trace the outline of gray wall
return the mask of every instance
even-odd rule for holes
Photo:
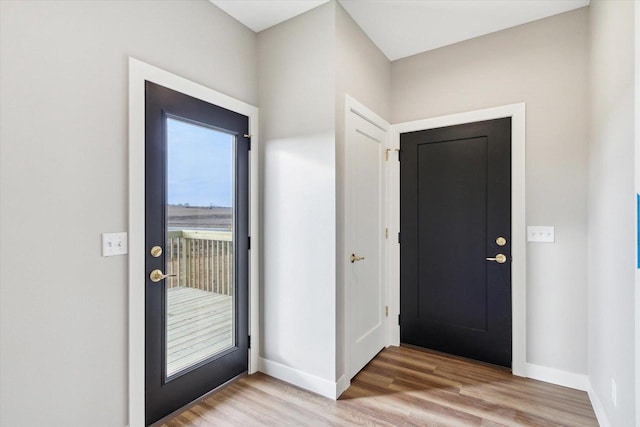
[[[335,381],[335,253],[336,247],[334,78],[334,16],[335,4],[331,2],[258,34],[259,98],[262,160],[263,233],[262,240],[263,268],[261,294],[262,357],[268,361],[278,363],[297,375],[308,374],[329,382]]]
[[[634,2],[592,0],[590,7],[591,45],[591,86],[591,107],[589,161],[589,254],[588,258],[589,302],[589,375],[592,386],[604,408],[612,426],[635,426],[634,355],[634,290],[635,258],[634,131]],[[611,379],[617,383],[617,406],[613,405],[611,397]]]
[[[583,374],[587,373],[587,296],[586,277],[587,217],[586,213],[587,193],[588,92],[587,77],[588,39],[588,8],[574,11],[393,62],[392,67],[392,122],[396,123],[520,102],[526,102],[526,219],[528,225],[554,225],[556,232],[556,244],[527,244],[527,362],[557,369]]]
[[[345,226],[344,222],[345,190],[344,186],[345,168],[344,116],[345,94],[350,95],[386,120],[390,121],[391,77],[391,63],[344,10],[340,4],[336,2],[336,36],[335,40],[336,74],[335,120],[336,144],[337,250],[336,302],[337,318],[337,367],[336,378],[340,378],[345,373],[346,354],[344,354],[344,319],[344,308],[345,293],[344,284],[344,268],[347,258],[344,248],[345,242]]]
[[[613,425],[628,425],[633,418],[633,234],[633,93],[633,3],[593,0],[590,9],[579,10],[411,57],[390,64],[338,4],[330,3],[257,36],[206,1],[1,1],[0,6],[0,381],[0,426],[68,425],[71,413],[78,425],[118,426],[127,423],[127,257],[101,258],[100,233],[127,229],[127,59],[130,55],[247,102],[261,107],[263,219],[262,357],[332,382],[342,374],[342,277],[335,261],[343,259],[343,93],[348,93],[393,123],[524,101],[527,105],[527,224],[556,226],[555,245],[528,244],[528,363],[587,374]],[[617,381],[618,406],[610,401],[610,379]],[[591,122],[587,117],[591,93]]]
[[[343,323],[344,299],[342,277],[344,234],[343,190],[344,164],[344,94],[348,93],[384,117],[389,119],[390,99],[390,63],[337,2],[331,2],[258,34],[259,100],[263,157],[263,266],[262,307],[263,358],[334,383],[344,372],[344,332]]]
[[[257,102],[256,35],[206,1],[4,1],[0,1],[0,236],[0,426],[124,426],[127,421],[127,257],[101,258],[101,233],[127,230],[128,104],[128,54],[252,104]]]

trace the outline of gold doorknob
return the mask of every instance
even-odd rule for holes
[[[356,256],[355,254],[351,254],[350,258],[350,262],[353,263],[357,261],[360,261],[365,259],[365,257]]]
[[[507,259],[506,255],[502,254],[497,254],[495,257],[491,258],[489,257],[485,259],[488,261],[494,261],[500,264],[506,263]]]
[[[165,279],[168,277],[174,277],[177,275],[175,274],[167,274],[165,275],[161,270],[157,269],[156,269],[151,272],[149,276],[151,281],[155,283]]]

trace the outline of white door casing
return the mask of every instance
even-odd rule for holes
[[[249,162],[249,232],[251,236],[251,248],[249,258],[249,333],[251,337],[251,347],[249,351],[249,373],[257,372],[260,341],[258,324],[259,314],[259,240],[258,147],[258,109],[252,106],[206,87],[130,57],[129,64],[129,322],[129,427],[145,426],[145,292],[144,279],[146,275],[144,258],[145,242],[145,81],[150,81],[171,89],[249,117],[249,128],[252,135]]]
[[[387,320],[385,308],[387,298],[386,281],[386,267],[385,226],[386,216],[385,203],[387,179],[384,166],[389,124],[347,95],[345,111],[346,188],[345,219],[345,274],[346,300],[345,304],[347,365],[347,379],[352,379],[387,343]],[[352,262],[351,255],[365,258]]]
[[[514,375],[527,376],[526,351],[526,238],[525,205],[525,103],[519,103],[456,114],[391,125],[390,136],[390,148],[399,149],[400,134],[410,132],[469,123],[506,117],[512,118],[512,264],[512,371]],[[400,245],[390,245],[389,250],[389,294],[390,316],[396,319],[400,313]],[[399,161],[389,165],[389,190],[390,234],[399,232],[399,213],[400,209],[399,190],[400,186],[399,173]],[[400,345],[400,328],[396,321],[389,329],[388,345]]]

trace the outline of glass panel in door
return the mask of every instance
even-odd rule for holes
[[[234,196],[234,136],[211,127],[174,117],[166,117],[167,158],[166,207],[166,246],[164,253],[168,275],[166,286],[166,376],[168,380],[196,367],[235,346],[234,312],[234,244],[233,240]]]

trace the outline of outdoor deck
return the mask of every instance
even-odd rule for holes
[[[168,342],[167,363],[167,374],[171,375],[218,352],[232,346],[232,297],[204,290],[180,286],[168,289],[168,301],[167,338]]]

